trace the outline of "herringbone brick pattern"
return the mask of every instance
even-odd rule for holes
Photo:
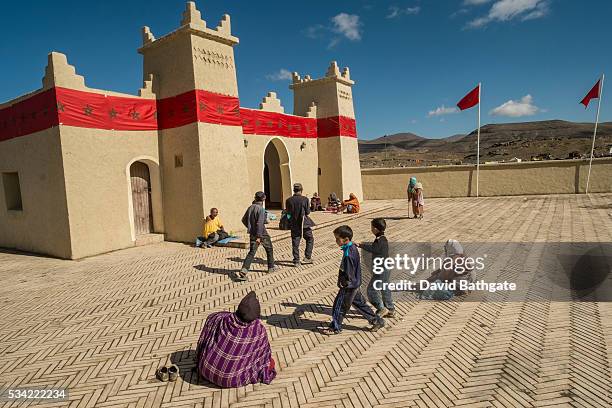
[[[527,270],[533,270],[541,255],[536,245],[519,245],[505,251],[490,245],[505,278],[528,282],[520,302],[506,300],[503,292],[467,302],[459,300],[444,302],[419,301],[411,296],[397,296],[397,319],[388,319],[386,328],[376,333],[360,330],[368,324],[362,318],[350,317],[342,334],[328,338],[316,332],[318,325],[329,320],[340,253],[331,235],[332,225],[315,230],[315,264],[296,268],[286,267],[273,274],[263,273],[265,263],[257,263],[248,283],[233,283],[226,273],[239,267],[246,250],[229,248],[197,249],[184,244],[165,243],[125,250],[75,262],[0,252],[0,359],[2,388],[33,386],[62,386],[70,388],[70,402],[48,403],[44,406],[109,407],[444,407],[454,406],[535,407],[551,406],[612,407],[612,303],[543,301],[541,296],[557,289],[543,286]],[[427,200],[425,220],[404,219],[406,205],[401,201],[375,215],[388,217],[389,240],[442,242],[449,238],[475,243],[514,242],[612,242],[612,195],[550,196]],[[223,390],[202,381],[192,371],[195,345],[205,317],[213,311],[232,310],[249,290],[257,290],[279,373],[273,384]],[[172,361],[180,366],[182,378],[175,383],[160,383],[154,378],[155,369]],[[370,239],[369,220],[373,214],[348,221],[356,232],[356,240]],[[291,260],[289,240],[275,242],[275,253],[282,266]]]

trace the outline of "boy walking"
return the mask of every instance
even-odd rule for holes
[[[391,292],[386,285],[381,291],[374,288],[377,281],[381,285],[390,283],[390,270],[385,268],[381,275],[373,273],[367,288],[367,295],[370,302],[376,309],[376,314],[381,317],[395,317],[395,311]],[[378,258],[385,259],[389,257],[389,248],[387,238],[385,237],[386,223],[385,219],[381,218],[374,218],[371,222],[371,230],[375,237],[374,243],[367,243],[357,244],[359,248],[372,254],[372,264]]]
[[[329,327],[320,331],[324,334],[329,335],[339,334],[342,329],[342,322],[344,317],[352,306],[367,319],[371,325],[370,330],[377,331],[385,325],[385,321],[381,317],[377,316],[367,304],[360,290],[361,280],[361,271],[359,251],[352,241],[353,233],[352,229],[348,225],[344,225],[337,228],[333,231],[337,243],[341,248],[343,252],[343,256],[340,266],[337,284],[340,289],[335,299],[332,311],[332,321]]]

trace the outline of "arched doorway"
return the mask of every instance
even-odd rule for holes
[[[264,160],[263,177],[264,191],[267,197],[266,202],[266,208],[283,208],[285,200],[291,195],[291,182],[288,152],[282,141],[276,138],[270,141],[267,145],[264,152]]]
[[[133,208],[134,231],[136,235],[147,234],[153,232],[153,225],[151,189],[151,181],[149,168],[145,162],[135,161],[130,167],[131,192]]]

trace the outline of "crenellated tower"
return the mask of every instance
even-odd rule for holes
[[[160,160],[163,173],[164,193],[164,208],[167,236],[169,240],[190,241],[200,232],[202,219],[206,216],[211,207],[218,207],[228,229],[239,229],[243,209],[250,203],[252,194],[239,182],[227,183],[227,177],[237,180],[248,180],[245,149],[240,118],[237,80],[233,48],[239,41],[231,32],[230,15],[224,15],[216,28],[209,28],[193,2],[188,2],[178,29],[157,39],[147,26],[142,29],[143,45],[138,51],[144,56],[143,69],[144,78],[152,81],[152,88],[158,98],[158,109]]]
[[[301,77],[297,72],[293,73],[292,83],[290,87],[294,92],[294,114],[304,116],[317,118],[318,136],[317,142],[319,175],[318,185],[321,196],[325,199],[329,193],[334,192],[346,199],[350,193],[355,193],[359,199],[363,200],[360,165],[355,123],[355,117],[353,105],[352,88],[354,82],[350,77],[350,71],[345,67],[341,73],[336,61],[332,61],[324,78],[313,79],[308,75]]]

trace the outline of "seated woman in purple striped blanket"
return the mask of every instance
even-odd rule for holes
[[[262,383],[269,384],[276,376],[275,363],[272,357],[266,330],[260,319],[260,305],[255,293],[251,291],[241,301],[236,312],[216,312],[208,316],[198,342],[196,353],[197,370],[200,375],[210,382],[225,388],[240,387],[250,384]]]

